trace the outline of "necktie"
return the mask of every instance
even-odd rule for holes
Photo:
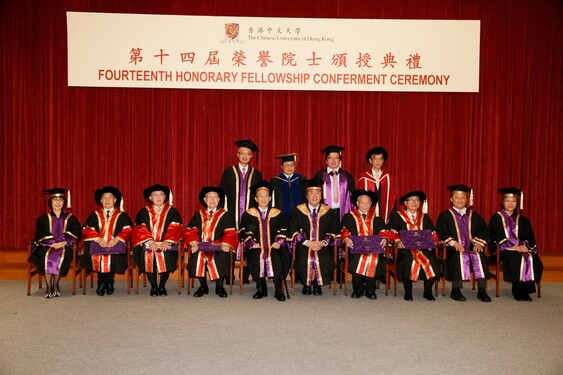
[[[266,211],[260,211],[261,213],[261,217],[263,221],[266,217]]]
[[[366,216],[367,216],[364,212],[362,215],[364,222],[366,220]]]
[[[313,210],[312,216],[313,220],[316,220],[317,216],[317,210],[315,207]]]
[[[106,218],[109,219],[110,215],[110,210],[107,210],[106,213]]]
[[[334,171],[330,172],[331,177],[331,181],[333,196],[333,202],[338,204],[339,200],[339,188],[338,179],[337,177],[338,173],[337,171]]]
[[[214,213],[214,212],[212,209],[209,213],[209,216],[212,217]]]
[[[245,168],[242,169],[242,174],[245,175],[246,175],[247,169]]]

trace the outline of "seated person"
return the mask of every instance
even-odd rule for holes
[[[45,277],[46,285],[45,298],[59,297],[61,294],[59,282],[61,276],[66,276],[69,270],[72,259],[72,247],[81,235],[81,225],[74,215],[64,209],[67,204],[67,189],[56,188],[43,191],[50,195],[48,204],[52,211],[42,215],[36,220],[36,232],[34,241],[32,247],[32,252],[28,260],[36,265],[39,274]]]
[[[305,193],[307,202],[299,205],[292,211],[287,231],[292,235],[288,242],[290,246],[295,246],[295,262],[293,266],[303,286],[302,295],[322,295],[322,286],[332,282],[335,267],[334,256],[334,245],[340,245],[340,224],[337,214],[326,205],[321,203],[323,182],[317,179],[307,180]]]
[[[114,294],[114,277],[116,273],[123,274],[127,268],[127,248],[126,243],[130,240],[132,232],[132,223],[129,215],[121,209],[122,195],[118,188],[107,186],[95,191],[95,201],[102,206],[89,215],[83,229],[83,247],[84,253],[81,259],[81,266],[98,274],[97,288],[96,293],[100,296]]]
[[[382,247],[386,246],[391,237],[382,218],[376,215],[377,194],[373,191],[361,190],[356,190],[352,195],[352,203],[358,207],[345,215],[342,220],[342,233],[341,231],[342,242],[350,248],[353,248],[353,244],[349,236],[368,236],[379,235],[383,237],[380,244]],[[369,299],[376,299],[376,278],[384,277],[386,268],[387,260],[383,254],[354,254],[350,253],[348,270],[352,275],[353,292],[351,298],[359,298],[364,295]]]
[[[492,241],[499,245],[500,251],[504,280],[512,283],[512,293],[516,301],[532,301],[530,294],[535,293],[535,283],[541,280],[544,266],[538,256],[536,242],[532,227],[529,219],[521,215],[522,205],[522,191],[516,187],[498,189],[502,195],[501,210],[492,215],[489,224]]]
[[[275,298],[279,301],[285,301],[286,298],[282,290],[282,282],[287,276],[291,262],[291,255],[286,246],[286,221],[280,209],[268,207],[271,200],[272,187],[265,180],[252,186],[251,190],[259,207],[249,208],[243,215],[241,220],[240,239],[247,255],[247,261],[252,277],[256,282],[256,292],[253,296],[254,299],[260,299],[268,296],[266,280],[270,278],[274,278]]]
[[[472,189],[464,185],[453,185],[448,187],[450,191],[450,201],[452,208],[441,213],[437,220],[437,231],[439,239],[446,245],[446,259],[443,265],[444,275],[452,284],[451,298],[457,301],[465,301],[466,299],[461,292],[463,281],[470,280],[470,274],[472,270],[478,285],[477,298],[484,302],[492,302],[486,291],[486,279],[490,277],[487,258],[484,252],[489,236],[487,224],[481,216],[470,207],[474,204],[470,198]],[[469,200],[470,209],[466,207]]]
[[[424,290],[423,297],[430,301],[435,301],[432,290],[434,283],[439,276],[440,268],[440,262],[435,253],[434,248],[428,249],[406,249],[398,234],[399,230],[432,230],[435,243],[438,243],[438,238],[434,230],[434,226],[429,216],[425,213],[425,209],[421,210],[422,203],[426,200],[426,196],[424,192],[420,191],[412,191],[399,198],[405,208],[392,213],[390,218],[389,227],[396,235],[394,239],[398,249],[397,263],[396,267],[398,280],[403,282],[405,293],[404,299],[408,301],[412,301],[412,281],[424,280]]]
[[[190,277],[197,277],[201,285],[194,294],[194,297],[201,297],[209,292],[206,275],[208,273],[212,281],[216,281],[215,293],[221,298],[227,298],[227,293],[223,286],[223,279],[229,275],[230,261],[229,252],[238,247],[238,238],[233,219],[223,207],[225,200],[225,195],[221,187],[203,187],[199,194],[199,200],[203,207],[193,215],[184,236],[184,242],[190,247],[191,253],[188,262],[187,269]],[[204,242],[211,242],[220,247],[220,251],[200,251],[199,244]]]
[[[149,187],[144,190],[145,201],[150,202],[137,215],[132,236],[133,250],[133,260],[139,268],[139,272],[146,274],[151,285],[150,296],[167,296],[167,291],[165,286],[171,272],[176,271],[178,256],[178,243],[184,232],[181,216],[177,210],[172,206],[170,187],[157,184]],[[160,274],[160,282],[156,279]]]

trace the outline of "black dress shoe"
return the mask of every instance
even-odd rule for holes
[[[433,295],[431,294],[433,293],[425,293],[424,295],[424,299],[425,298],[429,301],[435,301],[435,299]]]
[[[104,284],[98,284],[98,286],[96,290],[96,294],[100,296],[104,296],[106,289]]]
[[[302,293],[304,295],[310,295],[312,294],[311,287],[309,286],[303,286]]]
[[[286,299],[286,297],[283,292],[279,291],[280,290],[275,290],[275,298],[279,301],[285,301]]]
[[[525,294],[522,298],[522,301],[527,301],[531,302],[532,300],[532,299],[529,294]]]
[[[466,299],[461,292],[459,288],[454,288],[451,293],[450,296],[450,297],[456,301],[461,301],[459,302],[466,301]]]
[[[363,296],[363,292],[355,291],[353,291],[352,295],[351,293],[351,298],[357,299]]]
[[[478,291],[477,298],[483,302],[491,302],[491,298],[488,296],[487,292],[483,289],[479,289]]]
[[[202,297],[204,295],[209,293],[209,289],[200,286],[194,294],[194,297]]]
[[[413,301],[412,292],[405,292],[404,300],[409,301]]]
[[[248,278],[244,278],[243,280],[243,284],[249,284],[249,279]]]
[[[218,287],[216,287],[215,291],[217,295],[221,298],[226,298],[228,295],[224,287],[220,286]]]
[[[314,286],[313,289],[313,295],[317,296],[321,296],[322,294],[322,288],[319,286]]]
[[[377,299],[377,296],[375,292],[366,292],[366,294],[365,294],[367,298],[373,300]]]
[[[261,290],[262,289],[258,289],[256,293],[254,294],[252,298],[255,299],[262,299],[264,296]]]
[[[167,291],[165,287],[161,287],[160,289],[159,287],[158,294],[161,296],[167,296]]]
[[[60,297],[61,295],[60,287],[57,284],[55,287],[54,293],[52,293],[54,297]],[[531,302],[531,299],[528,294],[528,297]]]
[[[152,287],[150,291],[150,296],[158,296],[159,291],[157,287]]]
[[[108,295],[112,295],[114,292],[115,291],[114,284],[115,283],[111,282],[107,284],[105,289],[107,294]]]

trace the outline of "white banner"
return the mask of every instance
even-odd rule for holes
[[[439,20],[328,19],[229,17],[154,15],[67,12],[68,42],[68,86],[179,88],[301,90],[386,91],[459,92],[479,92],[479,57],[480,21]]]

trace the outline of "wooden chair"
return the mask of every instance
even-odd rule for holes
[[[184,253],[183,242],[181,239],[178,244],[178,251],[177,268],[176,272],[178,272],[177,276],[178,280],[178,286],[177,288],[178,294],[182,294],[182,289],[184,286],[185,278]],[[130,271],[134,268],[135,289],[135,294],[139,294],[139,289],[140,279],[142,276],[143,282],[143,287],[146,287],[146,273],[140,274],[139,267],[132,262],[132,260],[128,260],[130,263]],[[131,255],[132,257],[132,250]]]
[[[132,271],[133,273],[132,258],[131,246],[130,242],[127,242],[126,245],[127,263],[127,267],[125,273],[126,278],[127,282],[127,294],[129,294],[132,286]],[[83,267],[81,275],[82,283],[83,295],[86,295],[87,283],[87,279],[90,275],[90,288],[92,289],[94,285],[94,271],[84,269]]]
[[[232,292],[233,284],[232,275],[234,275],[235,269],[238,268],[239,292],[242,296],[243,292],[243,288],[244,268],[248,266],[247,261],[245,258],[244,250],[245,249],[241,248],[241,260],[236,260],[235,258],[234,264],[232,258],[236,256],[237,249],[232,249],[230,256],[230,263],[232,266],[231,270],[230,285],[229,284],[230,291],[231,296]]]
[[[78,277],[79,283],[79,287],[82,288],[82,283],[80,263],[80,259],[81,253],[77,249],[77,244],[75,243],[72,247],[72,259],[69,270],[68,275],[70,275],[72,283],[72,295],[76,295],[76,280]],[[38,288],[42,290],[42,275],[39,274],[37,268],[35,264],[28,261],[27,268],[27,295],[29,296],[31,293],[31,282],[33,277],[37,275],[38,277]],[[28,242],[28,259],[31,254],[33,241]]]
[[[337,261],[338,251],[336,244],[333,247],[333,258],[336,266],[333,272],[333,280],[329,286],[333,289],[333,295],[336,295],[337,283],[338,283],[337,276],[337,269],[338,265]],[[292,295],[295,295],[295,264],[296,244],[292,250],[292,265],[290,274],[291,276],[291,283]]]
[[[388,295],[389,286],[391,277],[393,278],[393,284],[394,286],[393,295],[397,297],[397,290],[398,278],[396,266],[397,266],[398,252],[398,248],[396,244],[389,244],[386,248],[386,256],[388,260],[386,267],[386,280],[385,295]],[[439,260],[442,260],[440,252],[441,244],[437,244],[435,249],[435,253]],[[439,291],[438,282],[440,278],[437,278],[436,282],[434,283],[435,295],[437,298]]]
[[[500,297],[500,280],[502,271],[500,253],[500,246],[496,243],[494,243],[495,252],[494,257],[496,259],[496,263],[494,266],[494,272],[491,272],[491,278],[495,280],[496,286],[496,297]],[[537,293],[537,298],[541,298],[541,280],[536,281]],[[475,289],[474,282],[473,280],[473,289]],[[538,251],[538,258],[539,256],[539,249]]]

